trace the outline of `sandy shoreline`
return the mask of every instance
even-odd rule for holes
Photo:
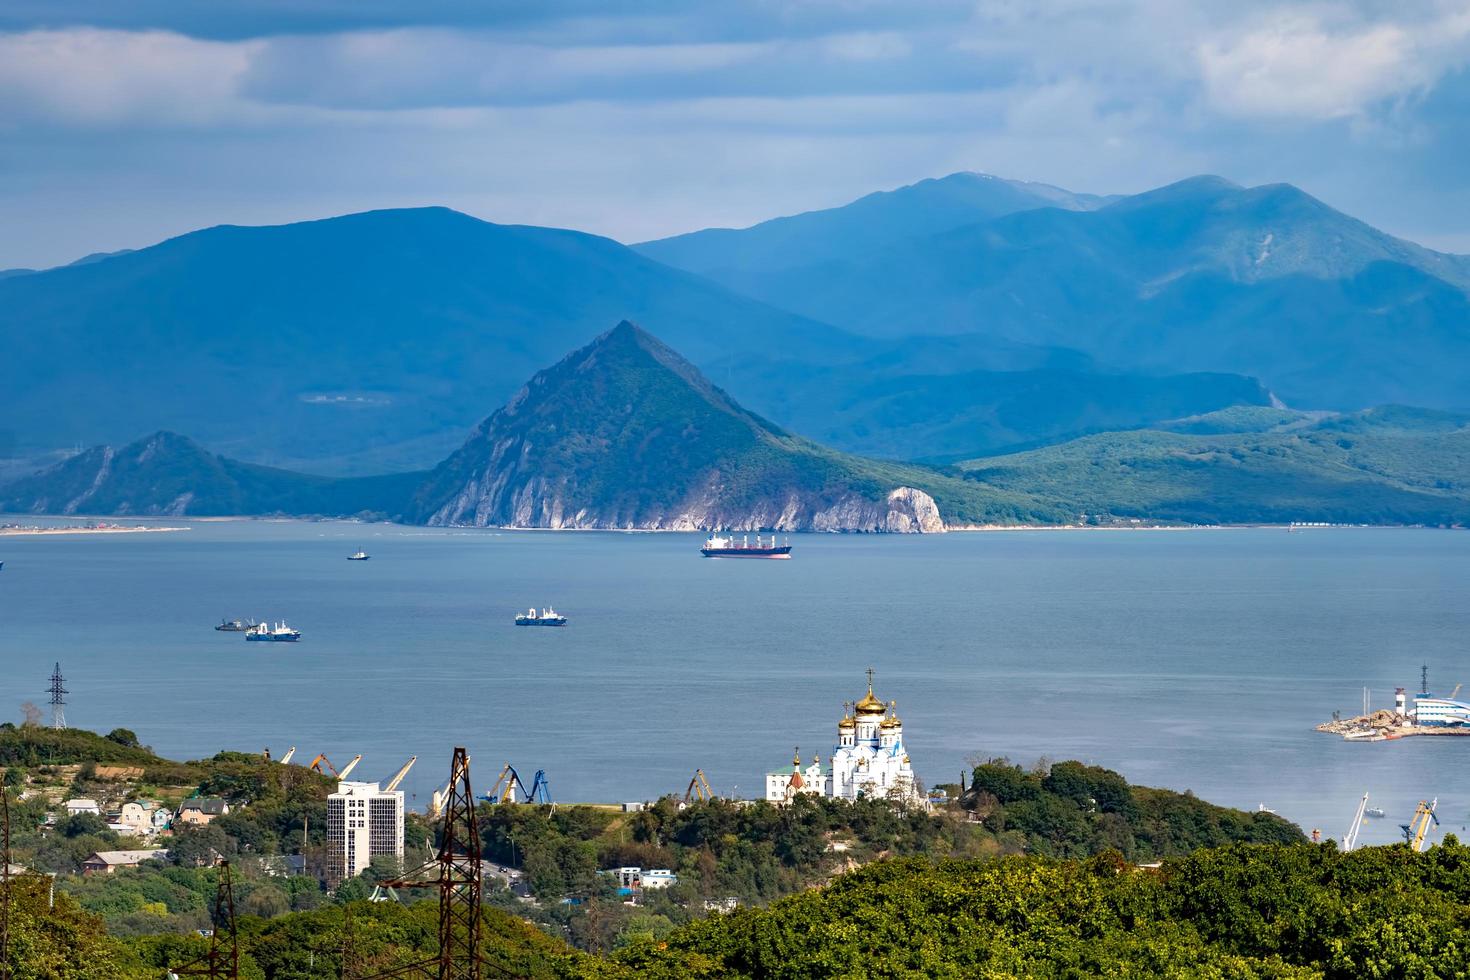
[[[191,529],[185,527],[157,527],[137,526],[115,527],[108,527],[22,527],[0,528],[0,536],[35,536],[58,535],[99,534],[123,534],[186,531]]]

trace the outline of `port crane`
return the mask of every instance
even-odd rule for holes
[[[384,792],[393,792],[398,786],[416,762],[416,756],[411,757],[383,787]]]
[[[340,778],[340,775],[330,762],[324,753],[318,753],[306,767],[310,770],[324,775],[322,767],[324,764],[328,772],[329,770],[334,777]]]
[[[518,802],[553,805],[549,791],[549,781],[544,770],[537,770],[529,789],[512,765],[507,763],[491,790],[482,797],[483,800],[495,803],[513,803]],[[522,798],[518,801],[515,795],[518,789]]]
[[[1435,813],[1437,805],[1437,798],[1428,802],[1420,801],[1410,824],[1400,825],[1405,837],[1405,841],[1410,845],[1412,851],[1419,852],[1423,851],[1423,845],[1431,825],[1438,825],[1439,821]]]
[[[295,746],[291,746],[279,761],[282,765],[289,764],[294,755],[296,748]]]
[[[701,768],[696,770],[688,785],[683,799],[686,804],[694,800],[709,802],[714,799],[714,795],[706,776]]]
[[[361,761],[362,757],[359,753],[341,771],[337,777],[345,780]]]
[[[1347,852],[1353,850],[1357,845],[1357,841],[1369,800],[1369,794],[1365,792],[1362,797],[1357,807],[1351,824],[1347,832],[1342,837],[1342,851]]]
[[[442,812],[447,798],[456,781],[457,771],[445,785],[442,790],[437,789],[432,792],[428,808],[428,814],[432,817],[438,817]],[[469,767],[470,757],[467,753],[465,759],[465,766]]]

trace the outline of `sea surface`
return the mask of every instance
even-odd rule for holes
[[[1419,799],[1438,797],[1443,833],[1470,824],[1470,738],[1418,738],[1358,745],[1312,730],[1335,711],[1390,706],[1396,685],[1417,691],[1423,663],[1437,692],[1470,679],[1470,533],[1393,529],[985,532],[927,536],[798,535],[791,562],[701,560],[698,535],[444,530],[344,523],[170,520],[187,532],[0,538],[0,719],[20,720],[24,700],[42,705],[54,661],[67,677],[69,724],[101,731],[128,726],[163,756],[194,759],[222,750],[323,753],[339,765],[362,753],[354,778],[385,779],[413,754],[420,760],[403,785],[416,808],[446,779],[452,746],[468,746],[479,792],[510,762],[528,781],[542,768],[558,801],[630,801],[683,791],[698,766],[721,794],[761,795],[765,769],[831,751],[844,701],[861,697],[870,665],[879,698],[896,701],[915,769],[925,783],[952,782],[975,757],[1078,759],[1118,770],[1132,782],[1190,791],[1213,802],[1251,809],[1263,804],[1306,827],[1340,838],[1362,793],[1389,815],[1367,823],[1364,841],[1394,840]],[[211,628],[223,618],[284,619],[305,633],[300,644],[258,644]],[[513,627],[515,611],[549,603],[572,619],[567,629]],[[343,560],[360,546],[374,557],[365,563]]]

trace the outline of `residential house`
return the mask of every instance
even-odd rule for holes
[[[123,832],[135,836],[148,836],[161,829],[158,817],[163,816],[162,826],[166,828],[168,821],[168,812],[152,801],[143,800],[124,803],[118,817],[118,822],[126,828]]]
[[[118,868],[135,867],[147,860],[165,860],[168,853],[166,849],[149,849],[143,850],[109,851],[95,852],[82,863],[83,873],[88,875],[100,873],[111,874]]]
[[[82,814],[101,815],[100,807],[96,800],[85,798],[75,798],[64,802],[68,817]]]
[[[218,817],[229,813],[230,809],[227,802],[218,798],[195,798],[184,801],[180,806],[176,819],[178,823],[190,825],[206,825]]]

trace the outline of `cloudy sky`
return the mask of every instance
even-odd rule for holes
[[[207,224],[279,222],[379,207],[443,204],[494,220],[577,227],[631,242],[711,225],[740,225],[959,170],[976,170],[1100,193],[1134,192],[1204,171],[1249,184],[1287,180],[1380,227],[1442,249],[1470,252],[1470,0],[1360,0],[1336,3],[1158,0],[720,0],[716,2],[537,0],[466,3],[447,0],[4,0],[0,15],[0,267],[56,265],[92,251],[136,247]]]

